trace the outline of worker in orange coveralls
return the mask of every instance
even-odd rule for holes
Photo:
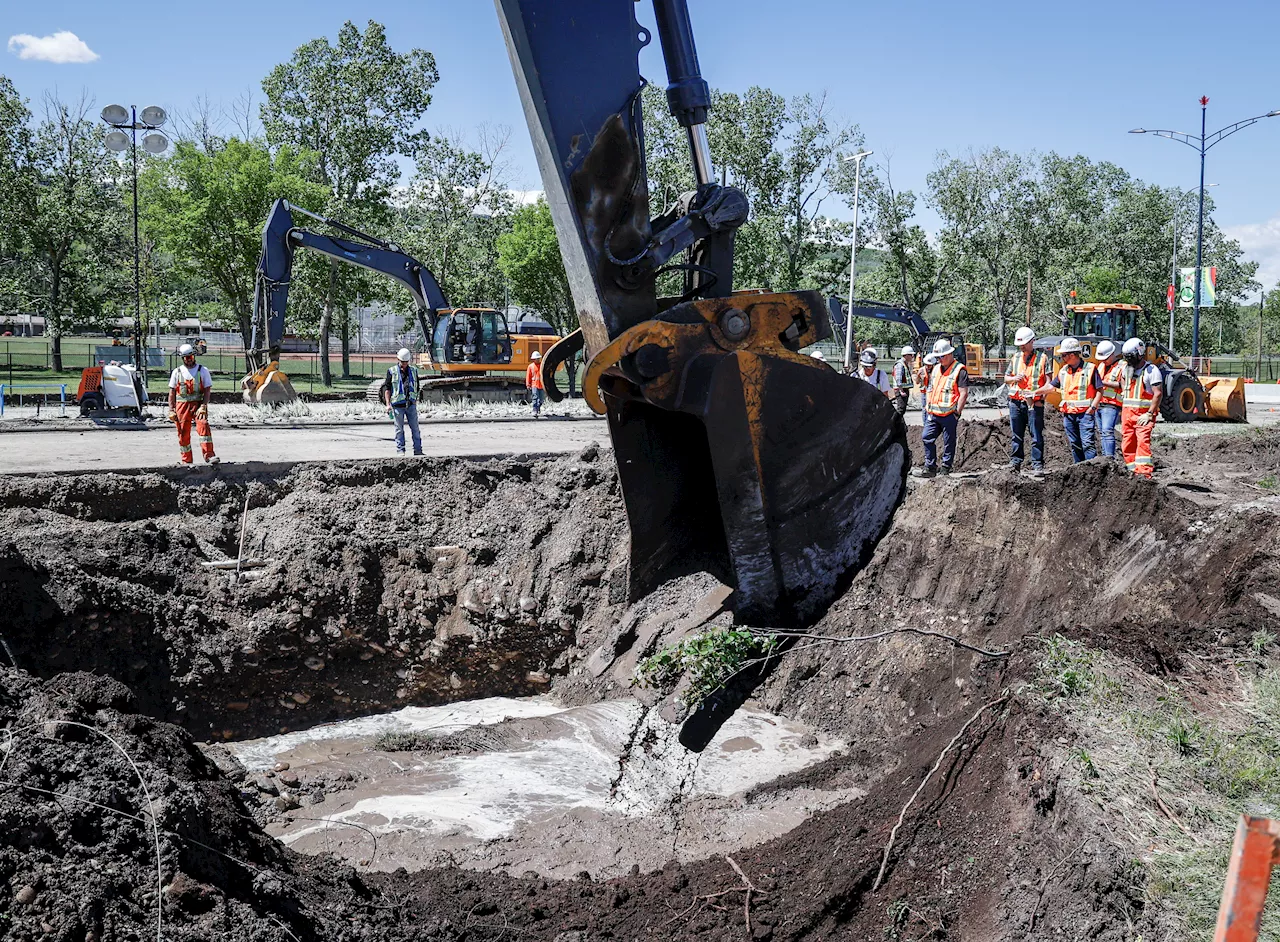
[[[218,464],[220,460],[215,454],[208,419],[208,406],[213,383],[208,368],[196,364],[196,352],[190,344],[183,344],[178,349],[183,363],[172,371],[169,384],[169,408],[168,419],[177,425],[181,464],[193,465],[193,451],[191,443],[191,432],[193,423],[204,460],[210,464]]]
[[[540,351],[534,351],[531,356],[531,361],[526,372],[526,387],[530,394],[534,417],[538,417],[545,398],[545,390],[541,374],[541,355]]]

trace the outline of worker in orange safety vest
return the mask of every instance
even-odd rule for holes
[[[172,371],[169,383],[169,407],[168,420],[176,424],[180,453],[180,463],[190,466],[194,465],[191,432],[194,423],[204,462],[217,465],[221,459],[215,454],[208,419],[208,407],[213,384],[208,368],[196,363],[196,353],[192,345],[183,343],[177,351],[183,362]]]
[[[1095,352],[1098,362],[1097,367],[1102,391],[1096,418],[1103,455],[1114,460],[1117,452],[1116,430],[1120,423],[1122,407],[1121,379],[1125,365],[1120,353],[1120,348],[1110,340],[1103,340],[1098,345]]]
[[[545,390],[541,374],[541,354],[538,350],[531,353],[531,360],[526,371],[526,388],[529,392],[534,416],[540,418],[540,411],[545,399]]]
[[[1097,457],[1095,441],[1095,416],[1102,391],[1097,370],[1093,363],[1083,360],[1081,343],[1076,337],[1065,337],[1057,349],[1064,363],[1056,375],[1042,387],[1046,392],[1053,387],[1059,389],[1061,394],[1059,408],[1063,416],[1064,432],[1072,451],[1073,464]]]
[[[1160,370],[1147,361],[1145,343],[1136,337],[1125,341],[1122,350],[1126,366],[1121,377],[1122,401],[1122,451],[1126,466],[1135,475],[1151,479],[1154,469],[1151,448],[1151,440],[1163,393]]]
[[[969,381],[966,366],[954,356],[955,348],[948,339],[942,338],[935,342],[933,354],[939,360],[932,369],[927,388],[922,442],[924,453],[924,467],[913,472],[918,477],[931,478],[940,473],[946,475],[951,473],[958,439],[958,424],[967,401]],[[937,440],[940,436],[944,440],[940,466],[937,460]]]

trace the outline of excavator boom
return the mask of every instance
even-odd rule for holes
[[[652,0],[665,64],[668,105],[687,134],[696,187],[670,213],[651,219],[644,156],[639,53],[654,37],[635,20],[635,0],[495,0],[578,313],[588,364],[583,395],[608,419],[631,531],[630,589],[634,598],[679,573],[708,568],[734,586],[737,617],[760,624],[805,624],[814,621],[869,556],[903,497],[908,463],[905,428],[885,398],[865,383],[841,375],[800,351],[832,333],[827,305],[817,292],[733,292],[734,235],[748,217],[747,199],[736,188],[717,182],[705,131],[710,93],[700,72],[685,0]],[[657,274],[674,268],[684,272],[684,292],[677,298],[658,298]]]

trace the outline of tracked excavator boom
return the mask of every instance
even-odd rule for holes
[[[683,0],[653,0],[655,19],[666,67],[668,105],[686,131],[697,187],[670,212],[652,219],[644,159],[639,52],[653,37],[635,20],[635,0],[496,0],[582,330],[547,357],[551,369],[574,342],[584,344],[588,361],[584,395],[608,420],[631,532],[630,588],[634,598],[681,571],[710,568],[734,586],[737,618],[761,624],[796,624],[812,621],[865,562],[904,495],[908,456],[904,427],[882,394],[800,352],[831,333],[827,304],[817,292],[733,292],[735,231],[748,219],[747,199],[738,189],[717,182],[706,132],[710,92],[700,73],[687,7]],[[684,272],[684,291],[677,299],[657,297],[657,275],[673,268]]]

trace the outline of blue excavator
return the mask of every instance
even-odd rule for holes
[[[812,624],[866,562],[904,496],[909,459],[905,428],[883,395],[801,352],[832,333],[827,301],[816,291],[734,290],[734,236],[749,216],[748,200],[740,190],[718,181],[706,128],[711,91],[701,75],[686,0],[653,0],[656,28],[667,75],[666,98],[671,112],[685,130],[696,186],[663,215],[651,216],[645,163],[639,55],[655,37],[636,20],[636,0],[495,0],[581,326],[548,354],[543,371],[552,371],[570,352],[585,348],[584,399],[607,418],[631,532],[630,593],[637,598],[670,577],[697,570],[712,570],[734,589],[732,604],[739,622],[782,628]],[[681,294],[658,297],[658,275],[672,270],[684,275]]]
[[[421,390],[426,395],[464,394],[490,397],[524,393],[524,372],[534,353],[546,354],[560,338],[554,334],[511,332],[504,314],[491,308],[451,308],[432,272],[400,246],[278,198],[273,205],[263,229],[262,248],[256,274],[248,374],[242,380],[243,400],[250,405],[279,405],[299,398],[279,363],[295,254],[302,249],[385,276],[400,284],[411,296],[425,351],[420,363],[431,371]],[[328,232],[297,225],[295,214],[309,219]]]

